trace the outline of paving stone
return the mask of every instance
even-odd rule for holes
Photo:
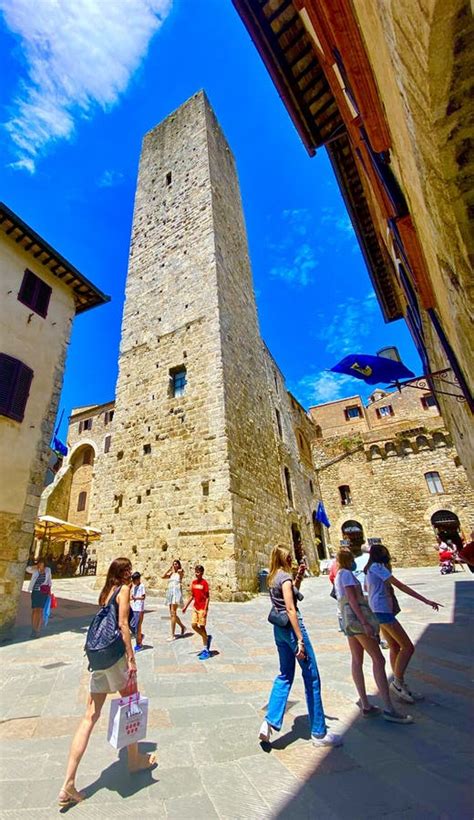
[[[184,820],[184,818],[192,818],[192,820],[212,820],[219,817],[207,795],[198,795],[179,797],[165,801],[166,816],[170,820]]]

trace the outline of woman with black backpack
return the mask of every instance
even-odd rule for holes
[[[64,783],[59,793],[58,802],[62,809],[83,801],[84,797],[75,787],[75,780],[78,767],[87,747],[91,733],[100,716],[101,710],[107,695],[118,692],[122,695],[127,695],[136,676],[137,667],[132,646],[129,624],[130,602],[130,590],[132,566],[128,558],[117,558],[109,566],[104,586],[99,597],[100,610],[94,618],[89,629],[86,644],[86,651],[91,672],[90,689],[86,713],[77,730],[71,745]],[[137,742],[127,747],[129,771],[136,772],[152,768],[156,763],[156,756],[139,754]]]

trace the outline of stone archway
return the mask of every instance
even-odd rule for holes
[[[352,546],[360,549],[365,539],[363,527],[357,520],[348,520],[343,523],[341,528],[343,539],[349,540]]]
[[[451,540],[459,547],[463,544],[460,535],[460,521],[456,513],[446,509],[442,509],[435,512],[431,517],[431,523],[437,536],[443,541]]]

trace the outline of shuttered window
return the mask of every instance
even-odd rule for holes
[[[23,420],[34,371],[18,360],[12,357],[2,353],[0,356],[0,414],[19,422]]]
[[[26,268],[23,279],[18,295],[18,300],[24,304],[42,317],[46,317],[52,290],[50,286],[31,271]]]

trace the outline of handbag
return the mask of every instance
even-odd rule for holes
[[[268,622],[275,626],[286,627],[291,627],[288,614],[285,609],[285,611],[278,611],[273,604],[267,618]]]
[[[51,609],[56,609],[58,605],[56,596],[52,593],[51,594]]]
[[[391,596],[392,600],[392,612],[394,616],[395,616],[401,612],[401,608],[399,603],[392,586],[390,585],[389,589],[390,589]]]
[[[329,594],[333,599],[337,600],[337,597],[334,584],[332,584],[332,586],[331,590]]]
[[[346,597],[340,599],[343,630],[348,636],[353,636],[359,634],[366,634],[363,626],[352,609]],[[368,605],[365,601],[358,600],[358,604],[364,615],[366,621],[372,628],[377,636],[379,632],[379,623],[376,617]]]
[[[129,697],[113,699],[110,708],[107,740],[115,749],[119,749],[137,742],[144,739],[146,736],[148,713],[148,698],[142,696],[137,692]]]
[[[40,593],[49,595],[51,591],[51,589],[50,585],[46,584],[42,584],[39,588]]]

